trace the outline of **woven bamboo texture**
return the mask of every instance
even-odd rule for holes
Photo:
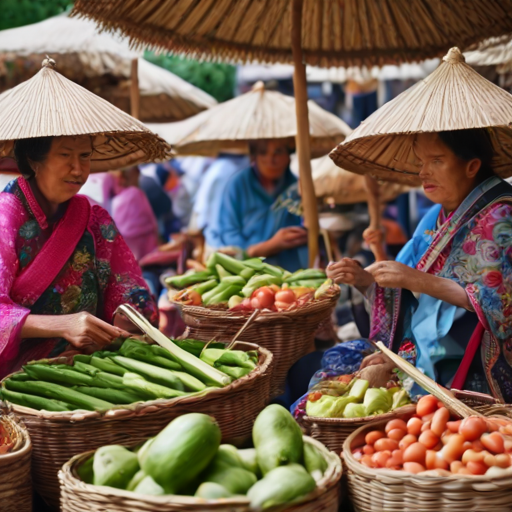
[[[371,422],[378,421],[388,421],[394,418],[403,416],[409,412],[412,414],[415,409],[415,405],[408,405],[382,415],[360,418],[324,418],[305,416],[300,419],[299,423],[312,438],[316,439],[333,451],[337,453],[341,453],[344,442],[350,434]]]
[[[302,45],[305,63],[319,66],[369,66],[423,59],[442,55],[455,41],[464,48],[491,35],[498,36],[512,31],[512,3],[508,0],[442,0],[381,0],[377,1],[345,0],[304,0],[302,10]],[[188,52],[197,57],[267,62],[291,62],[291,18],[292,0],[181,0],[77,0],[74,11],[98,21],[107,29],[118,28],[135,42],[177,52]]]
[[[346,439],[343,449],[343,456],[348,484],[348,492],[356,512],[479,512],[487,511],[500,512],[510,512],[512,508],[512,475],[498,478],[491,478],[484,476],[465,476],[439,477],[416,475],[403,471],[383,469],[372,469],[364,466],[353,457],[351,449],[364,444],[364,436],[369,430],[383,429],[387,421],[379,421],[369,423],[355,431]]]
[[[421,183],[418,177],[420,167],[412,149],[416,133],[477,128],[488,128],[495,152],[492,169],[503,178],[512,176],[512,129],[510,125],[512,118],[512,95],[485,79],[466,63],[458,48],[452,48],[444,58],[442,64],[424,80],[419,82],[379,109],[369,117],[356,129],[330,154],[336,165],[353,172],[370,175],[377,178],[418,187]]]
[[[266,405],[269,399],[272,374],[273,355],[267,350],[254,344],[239,342],[235,348],[242,350],[259,350],[259,366],[246,376],[223,388],[210,391],[202,395],[138,403],[130,406],[119,406],[105,413],[78,411],[62,413],[35,410],[13,404],[12,408],[15,414],[22,418],[30,434],[33,445],[32,459],[34,488],[52,507],[59,508],[59,488],[57,474],[62,465],[74,455],[109,444],[133,445],[159,433],[173,419],[189,412],[199,412],[215,416],[222,431],[223,441],[239,445],[250,438],[253,424],[257,415]],[[66,359],[54,359],[55,363],[70,362]]]
[[[0,455],[0,509],[3,512],[32,512],[32,495],[31,462],[32,444],[28,433],[25,427],[18,422],[12,415],[0,415],[0,424],[9,432],[11,439],[15,440],[15,445],[12,452],[6,454]]]
[[[94,136],[91,169],[95,171],[106,171],[137,163],[166,159],[170,153],[170,146],[140,122],[98,96],[69,80],[54,70],[55,62],[50,59],[45,59],[42,69],[35,76],[0,95],[0,156],[7,156],[12,149],[12,141],[19,139],[46,136],[67,136],[90,135]]]
[[[337,286],[328,297],[308,303],[296,310],[276,313],[263,313],[248,327],[243,336],[246,340],[257,340],[259,345],[271,351],[274,357],[274,365],[271,392],[271,396],[278,396],[284,391],[286,376],[292,365],[302,357],[315,349],[314,336],[321,323],[329,320],[340,293]],[[197,306],[189,306],[176,303],[180,309],[184,322],[189,328],[189,337],[206,341],[214,338],[220,341],[229,341],[245,323],[250,313],[234,312]]]
[[[94,453],[89,452],[74,457],[64,465],[59,474],[59,478],[61,489],[61,512],[82,512],[86,510],[93,512],[148,512],[152,511],[167,512],[195,512],[211,510],[221,512],[249,512],[255,510],[250,508],[247,499],[234,498],[218,500],[206,500],[185,496],[165,496],[159,497],[147,496],[107,487],[103,487],[86,484],[79,479],[75,470]],[[317,447],[327,462],[328,466],[323,477],[317,484],[316,489],[293,505],[269,508],[267,512],[338,512],[340,496],[340,480],[342,472],[341,461],[337,454],[330,452],[316,440],[304,436],[304,441]]]
[[[174,150],[180,154],[215,156],[222,151],[235,151],[249,153],[248,141],[259,139],[290,139],[291,144],[297,132],[294,98],[276,91],[266,91],[262,82],[257,82],[252,90],[229,101],[222,103],[181,122],[165,124],[151,124],[150,128],[171,144]],[[313,155],[318,156],[325,155],[351,132],[350,127],[341,119],[317,105],[314,101],[309,101],[309,115],[311,150]]]

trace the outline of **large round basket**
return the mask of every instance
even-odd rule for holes
[[[0,510],[3,512],[32,512],[32,495],[31,462],[32,444],[27,430],[11,415],[6,414],[0,416],[0,426],[4,428],[8,433],[10,438],[15,442],[11,452],[0,455]]]
[[[239,342],[235,348],[242,350],[259,350],[259,365],[251,373],[223,388],[210,391],[206,394],[136,403],[130,406],[120,406],[103,413],[85,411],[61,412],[38,411],[17,405],[12,406],[13,411],[22,418],[30,434],[33,445],[33,479],[35,488],[48,504],[57,509],[59,505],[59,485],[57,475],[63,464],[76,454],[110,444],[132,445],[157,434],[174,418],[190,412],[200,412],[215,416],[222,431],[224,441],[239,445],[250,438],[253,424],[257,415],[266,405],[269,399],[273,357],[268,350],[253,344]],[[61,358],[55,359],[54,363],[70,362]]]
[[[397,409],[381,415],[358,418],[325,418],[305,416],[300,418],[299,423],[303,428],[307,434],[321,442],[328,448],[337,453],[341,453],[344,442],[351,433],[370,422],[379,421],[388,421],[396,417],[400,417],[408,413],[413,413],[416,406],[411,404]]]
[[[270,350],[274,356],[274,372],[271,393],[273,397],[279,395],[284,391],[286,376],[292,365],[302,357],[315,349],[314,336],[321,323],[329,320],[340,293],[339,287],[335,286],[329,293],[320,299],[308,303],[296,310],[277,312],[263,312],[244,333],[243,338],[249,340],[257,340],[258,344]],[[176,303],[180,309],[184,321],[190,331],[190,337],[202,340],[209,340],[215,338],[220,341],[229,341],[246,322],[251,312],[231,312],[224,309],[214,309],[198,306],[192,306]]]
[[[93,452],[89,452],[74,457],[64,465],[59,474],[59,478],[61,489],[61,512],[82,512],[86,510],[92,512],[148,512],[152,511],[165,512],[196,512],[210,510],[221,512],[248,512],[252,511],[246,499],[233,498],[218,500],[207,500],[186,496],[163,496],[159,497],[143,495],[107,487],[95,486],[81,482],[75,470],[91,456]],[[288,506],[275,507],[267,509],[268,512],[280,511],[299,512],[338,512],[340,497],[340,481],[342,470],[340,458],[313,439],[304,436],[305,442],[313,444],[319,449],[328,463],[328,467],[314,491],[298,501]]]
[[[510,512],[512,508],[512,475],[499,478],[493,478],[482,476],[458,477],[460,476],[438,477],[417,475],[402,471],[368,468],[355,459],[351,449],[364,444],[364,436],[369,430],[384,429],[386,420],[369,423],[352,433],[344,442],[343,455],[348,483],[348,490],[355,512],[362,512],[480,512],[484,511],[501,512]]]

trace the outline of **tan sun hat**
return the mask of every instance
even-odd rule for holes
[[[413,151],[414,133],[434,132],[480,128],[488,128],[495,152],[492,169],[503,178],[512,176],[512,95],[485,79],[466,63],[463,56],[458,48],[452,48],[435,71],[426,78],[387,103],[368,118],[331,152],[330,156],[338,166],[359,174],[369,174],[376,178],[416,186],[420,185],[418,163]]]
[[[15,140],[35,137],[92,135],[94,149],[91,164],[91,170],[96,172],[114,169],[138,163],[169,159],[170,145],[148,129],[144,124],[120,110],[108,102],[64,77],[54,70],[55,61],[48,58],[43,61],[43,67],[34,77],[5,92],[0,95],[0,156],[8,156],[11,152]]]
[[[188,119],[173,123],[152,124],[148,126],[170,143],[178,154],[215,156],[220,152],[233,151],[248,152],[248,141],[262,139],[290,139],[292,144],[297,131],[294,98],[275,91],[267,91],[262,82],[257,82],[251,91],[208,109]],[[309,106],[309,118],[312,155],[319,156],[327,154],[333,146],[352,131],[344,121],[310,101]]]

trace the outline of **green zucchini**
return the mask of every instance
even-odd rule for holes
[[[125,489],[128,484],[133,477],[140,469],[137,457],[137,455],[124,447],[119,445],[109,445],[98,448],[94,454],[93,467],[94,477],[93,481],[94,485],[114,487],[114,488]]]

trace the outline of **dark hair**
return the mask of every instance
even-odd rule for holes
[[[254,158],[258,153],[258,149],[261,144],[266,144],[270,139],[260,139],[256,140],[249,140],[249,150],[250,156]],[[292,142],[284,140],[282,145],[286,145],[289,156],[295,151],[294,147]]]
[[[32,178],[35,174],[29,162],[29,161],[41,163],[45,161],[50,149],[54,137],[51,136],[47,137],[40,137],[17,140],[14,145],[14,153],[18,168],[21,174],[27,179]]]
[[[489,133],[483,128],[478,129],[471,129],[439,132],[439,136],[442,142],[459,158],[464,161],[468,162],[473,159],[479,159],[481,162],[481,166],[476,176],[477,183],[481,183],[491,177],[496,176],[492,166],[492,160],[494,155],[494,151]]]

